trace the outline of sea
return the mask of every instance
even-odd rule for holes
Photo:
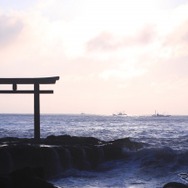
[[[50,180],[55,186],[66,188],[150,188],[162,188],[165,183],[173,181],[183,183],[187,183],[188,163],[188,116],[153,117],[151,116],[116,116],[81,114],[41,114],[41,137],[46,137],[50,135],[65,135],[90,137],[94,137],[106,141],[111,141],[128,137],[133,141],[144,143],[144,147],[138,150],[130,151],[126,148],[122,151],[129,155],[129,157],[124,159],[105,162],[101,164],[99,170],[85,170],[69,169],[56,179]],[[33,137],[33,130],[34,118],[32,114],[0,114],[0,137],[8,137],[31,138]]]

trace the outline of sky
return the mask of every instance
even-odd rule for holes
[[[160,113],[176,115],[188,115],[188,0],[31,0],[0,0],[0,78],[13,77],[37,77],[60,76],[60,80],[54,85],[40,86],[42,88],[55,90],[53,95],[41,95],[41,113],[70,113],[108,114],[124,112],[130,115],[140,115],[153,114],[156,110]],[[33,95],[16,95],[0,94],[0,113],[33,113]],[[18,85],[18,89],[27,88],[32,86]],[[4,86],[0,85],[0,89],[10,88],[13,86]]]

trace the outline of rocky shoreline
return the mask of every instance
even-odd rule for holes
[[[120,139],[106,142],[92,137],[78,137],[66,135],[56,136],[51,135],[46,138],[41,139],[40,142],[36,142],[34,139],[22,138],[0,138],[0,187],[4,188],[25,187],[38,187],[43,188],[47,187],[51,188],[55,187],[46,181],[56,177],[57,177],[64,171],[70,168],[75,168],[81,170],[96,170],[101,163],[112,160],[116,160],[128,157],[124,151],[123,153],[123,149],[125,149],[133,151],[138,150],[144,147],[144,144],[132,141],[128,138]],[[168,183],[164,188],[168,188],[173,187],[171,183],[169,187]],[[178,186],[173,186],[175,188]]]
[[[107,142],[91,137],[78,137],[66,135],[58,136],[53,136],[53,135],[40,140],[40,142],[36,142],[34,139],[20,138],[15,138],[9,137],[0,139],[0,187],[4,188],[25,187],[39,187],[41,188],[50,187],[48,188],[55,187],[46,181],[56,177],[57,177],[64,171],[70,168],[74,168],[82,170],[92,170],[97,168],[99,164],[106,161],[119,159],[125,156],[122,152],[122,148],[125,147],[131,150],[142,148],[142,144],[132,141],[128,138]]]

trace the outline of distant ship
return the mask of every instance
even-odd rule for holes
[[[152,115],[152,117],[170,117],[172,115],[167,115],[156,113],[156,112],[155,110],[155,114]]]
[[[116,114],[113,114],[113,116],[127,116],[127,114],[123,112],[120,112]]]

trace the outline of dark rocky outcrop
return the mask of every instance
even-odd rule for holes
[[[90,137],[79,137],[66,135],[56,136],[52,135],[42,139],[36,143],[34,139],[20,138],[0,138],[0,188],[44,188],[54,188],[54,186],[46,181],[47,180],[57,177],[67,170],[67,169],[74,168],[81,170],[101,170],[98,167],[101,163],[112,160],[125,159],[125,160],[130,156],[125,151],[129,150],[134,151],[143,148],[144,144],[132,141],[128,138],[119,139],[112,141],[105,142],[96,138]],[[163,188],[188,188],[187,185],[175,182],[171,182],[164,185]]]
[[[52,135],[50,136],[49,136],[45,139],[41,140],[41,142],[45,143],[43,144],[56,145],[60,145],[77,146],[77,145],[81,146],[85,146],[98,145],[104,143],[105,143],[105,142],[93,137],[80,137],[67,135],[63,135],[57,136]]]
[[[183,184],[178,182],[171,182],[166,184],[162,187],[165,188],[188,188],[188,185]]]
[[[30,167],[34,168],[37,167],[42,167],[44,170],[44,177],[48,179],[58,176],[60,173],[69,168],[85,169],[87,170],[92,169],[96,169],[99,164],[106,161],[120,159],[125,157],[125,154],[121,151],[125,147],[130,150],[136,150],[144,146],[140,143],[134,142],[127,138],[108,142],[102,141],[96,138],[90,137],[79,137],[66,135],[56,136],[52,135],[40,140],[40,143],[36,143],[34,139],[18,138],[0,138],[0,174],[7,174],[13,171],[21,168]]]
[[[33,168],[25,167],[25,168],[17,170],[5,176],[1,176],[0,179],[0,187],[3,188],[41,188],[55,188],[55,186],[48,182],[44,180],[43,169],[41,168]]]

